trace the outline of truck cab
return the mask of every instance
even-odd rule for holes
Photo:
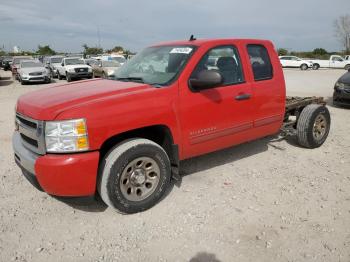
[[[65,196],[84,196],[98,193],[106,204],[122,213],[134,213],[148,209],[161,200],[171,186],[173,180],[180,180],[180,161],[280,132],[281,128],[288,126],[298,134],[298,140],[301,145],[312,148],[322,145],[328,134],[330,121],[328,109],[321,105],[306,105],[315,101],[302,99],[298,102],[286,99],[284,76],[275,48],[270,41],[250,39],[227,39],[191,40],[162,43],[146,48],[118,70],[113,80],[96,79],[58,85],[23,95],[18,100],[16,108],[16,128],[13,138],[15,159],[26,177],[38,188],[52,195]],[[295,116],[295,122],[288,122],[289,116]]]

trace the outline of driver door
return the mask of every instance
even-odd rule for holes
[[[197,75],[203,70],[214,70],[220,73],[223,79],[222,83],[218,86],[203,90],[194,90],[187,80],[180,82],[180,118],[182,130],[183,144],[183,154],[185,158],[213,151],[239,143],[246,140],[249,135],[248,130],[252,130],[253,126],[253,111],[251,99],[252,95],[250,84],[245,82],[246,77],[243,71],[240,57],[237,48],[232,45],[212,47],[206,54],[204,54],[191,74],[190,79],[196,79]]]

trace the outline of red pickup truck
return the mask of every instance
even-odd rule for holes
[[[308,98],[286,97],[284,75],[272,42],[264,40],[238,39],[191,40],[163,43],[144,49],[119,69],[115,80],[96,79],[57,85],[23,95],[18,100],[16,108],[16,123],[13,139],[15,160],[28,180],[38,188],[52,195],[63,196],[87,196],[99,193],[105,203],[123,213],[133,213],[145,210],[156,204],[165,194],[175,179],[180,179],[180,161],[280,132],[296,136],[299,143],[306,148],[319,147],[326,140],[330,126],[330,115],[322,98],[312,97]]]

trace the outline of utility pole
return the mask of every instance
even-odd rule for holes
[[[98,41],[98,47],[101,48],[101,44],[100,33],[100,29],[98,25],[97,29]]]

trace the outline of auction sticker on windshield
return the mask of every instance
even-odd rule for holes
[[[172,53],[176,53],[189,54],[192,50],[192,48],[188,47],[176,47],[178,48],[174,48],[169,52]]]

